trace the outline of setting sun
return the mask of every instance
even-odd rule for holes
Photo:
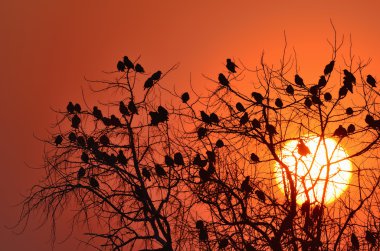
[[[307,200],[306,190],[311,203],[316,201],[321,202],[323,196],[326,178],[328,178],[325,197],[325,203],[330,203],[340,196],[345,190],[351,179],[351,164],[349,160],[344,160],[348,155],[340,145],[334,140],[330,138],[325,138],[326,147],[319,137],[311,137],[303,139],[305,144],[310,151],[304,153],[300,152],[300,141],[293,140],[286,143],[281,152],[281,156],[282,160],[289,168],[295,181],[298,193],[297,198],[297,203],[301,204]],[[281,190],[284,192],[283,179],[285,173],[276,162],[275,169],[275,176]],[[327,167],[327,159],[330,159],[330,171]]]

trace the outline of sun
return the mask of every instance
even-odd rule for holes
[[[328,138],[325,139],[326,147],[319,137],[306,137],[302,139],[307,148],[303,148],[304,152],[299,152],[299,147],[300,141],[294,140],[287,142],[281,151],[281,159],[289,168],[295,182],[297,190],[297,203],[301,204],[307,200],[306,192],[308,195],[311,203],[322,201],[323,193],[326,183],[326,178],[328,178],[325,197],[325,203],[331,203],[345,191],[351,179],[351,164],[349,160],[345,159],[348,155],[345,151],[334,139]],[[286,184],[285,172],[276,162],[275,169],[275,178],[282,192],[284,192],[284,180]],[[331,164],[329,170],[327,167],[327,159],[330,159]]]

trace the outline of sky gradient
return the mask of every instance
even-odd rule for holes
[[[16,223],[19,208],[15,206],[31,185],[36,184],[42,173],[29,167],[37,167],[42,164],[43,146],[34,136],[42,138],[46,137],[56,117],[52,109],[64,109],[69,100],[77,102],[82,101],[81,89],[87,94],[89,103],[93,104],[97,99],[89,93],[84,77],[92,79],[108,78],[102,71],[114,71],[118,59],[127,54],[132,60],[140,56],[145,69],[166,69],[179,62],[181,67],[167,77],[167,86],[182,90],[186,89],[191,72],[193,86],[201,89],[209,83],[202,75],[217,76],[228,57],[241,60],[249,67],[255,67],[259,62],[263,50],[268,60],[278,64],[283,48],[285,30],[289,48],[296,48],[300,68],[306,79],[313,78],[317,79],[324,66],[330,59],[330,50],[326,39],[332,39],[331,18],[339,35],[352,36],[354,53],[364,59],[371,57],[373,61],[369,69],[375,77],[380,78],[380,34],[378,14],[380,3],[373,1],[290,1],[206,1],[112,1],[88,0],[78,1],[18,0],[4,1],[0,3],[0,87],[1,137],[0,148],[1,172],[0,179],[0,250],[52,250],[49,240],[50,228],[45,226],[35,231],[36,222],[33,218],[30,225],[22,235],[15,235],[3,226]],[[68,234],[67,222],[63,221],[58,233],[55,250],[75,250],[78,244],[76,239],[84,236],[77,235],[63,244],[59,244]],[[77,250],[83,250],[83,246],[79,246]]]

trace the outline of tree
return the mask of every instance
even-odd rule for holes
[[[105,249],[215,250],[219,249],[242,250],[374,250],[379,247],[380,222],[379,217],[379,194],[380,171],[375,166],[378,160],[377,152],[380,136],[380,116],[377,110],[379,93],[376,88],[376,79],[365,71],[370,61],[355,61],[353,56],[341,61],[338,56],[344,41],[338,42],[335,34],[334,41],[330,43],[332,52],[325,65],[317,70],[313,82],[303,79],[295,55],[287,56],[286,49],[278,67],[266,63],[263,56],[259,67],[252,71],[228,58],[225,69],[209,82],[215,82],[215,88],[205,96],[186,93],[178,94],[162,87],[160,82],[174,67],[165,73],[158,71],[147,74],[142,66],[125,58],[117,63],[119,79],[112,82],[101,82],[106,86],[98,91],[116,90],[127,93],[126,98],[108,103],[111,116],[96,107],[82,110],[79,105],[70,102],[57,127],[61,131],[45,142],[51,146],[45,157],[46,178],[44,183],[35,186],[25,200],[20,222],[24,222],[32,211],[43,209],[44,214],[52,220],[72,199],[79,210],[74,219],[92,223],[94,215],[105,230],[91,233],[94,238],[104,239]],[[157,102],[158,90],[176,99],[171,107]],[[144,93],[138,97],[135,90],[144,86]],[[252,85],[245,79],[251,74],[254,80]]]

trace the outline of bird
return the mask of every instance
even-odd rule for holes
[[[228,58],[226,61],[226,68],[227,68],[229,72],[234,73],[236,73],[236,68],[238,68],[236,64],[233,62],[232,61],[232,60]]]
[[[355,233],[352,233],[351,236],[351,242],[353,249],[353,250],[357,251],[355,250],[359,250],[360,246],[358,238]]]
[[[225,238],[221,239],[218,243],[218,245],[219,249],[223,249],[227,247],[229,243],[228,238]]]
[[[210,180],[211,176],[211,174],[202,167],[201,169],[200,167],[199,174],[201,182],[206,182]]]
[[[298,85],[300,87],[305,87],[305,85],[303,80],[297,73],[295,76],[295,81],[296,85]]]
[[[218,80],[221,85],[225,86],[229,86],[229,80],[227,79],[223,73],[220,73],[218,76]]]
[[[251,96],[252,94],[252,96],[258,104],[262,104],[264,98],[263,97],[260,93],[256,92],[252,92]]]
[[[63,137],[61,135],[57,135],[55,138],[55,141],[54,141],[56,145],[57,146],[61,144],[63,140]]]
[[[188,92],[186,92],[181,95],[181,99],[183,103],[187,103],[189,101],[190,97]]]
[[[117,157],[117,161],[121,164],[123,165],[127,165],[128,160],[127,159],[124,154],[122,150],[119,150]]]
[[[374,233],[371,232],[367,230],[364,232],[366,233],[365,238],[365,240],[373,246],[376,245],[376,238],[374,234]]]
[[[318,82],[318,87],[321,88],[325,87],[327,83],[327,81],[324,75],[320,76],[320,78]]]
[[[377,81],[375,79],[372,75],[367,75],[366,82],[373,87],[377,87],[376,86]]]
[[[82,147],[83,149],[86,145],[86,142],[84,137],[83,136],[79,136],[78,138],[77,136],[77,142],[78,146]]]
[[[150,181],[151,181],[151,175],[148,169],[144,167],[143,169],[142,167],[142,175]]]
[[[167,174],[163,167],[161,165],[157,164],[155,164],[155,170],[157,175],[160,176],[166,176]]]
[[[79,123],[80,125],[81,120],[77,114],[76,113],[73,117],[71,123],[72,121],[72,125],[71,126],[76,129],[80,128],[79,127]]]
[[[108,126],[112,126],[110,125],[112,124],[110,118],[104,117],[101,118],[101,119],[104,125],[108,127]]]
[[[237,105],[235,106],[238,111],[241,112],[245,112],[246,110],[242,103],[239,102],[235,104]]]
[[[81,107],[79,103],[76,103],[74,106],[74,111],[78,113],[82,112],[81,111]]]
[[[126,68],[129,69],[134,69],[134,65],[127,56],[124,56],[123,58],[123,62]]]
[[[121,119],[117,118],[113,113],[110,117],[111,124],[116,127],[121,127],[122,125],[120,120]]]
[[[216,144],[215,144],[217,148],[220,148],[224,146],[224,142],[220,139],[219,138],[216,142]]]
[[[151,116],[151,121],[150,125],[155,126],[157,126],[160,122],[160,120],[158,112],[155,112],[151,111],[150,113],[149,111],[150,118]]]
[[[255,163],[260,161],[259,157],[254,153],[251,153],[250,158],[254,163],[255,161]]]
[[[160,80],[162,73],[161,71],[156,71],[156,72],[152,74],[150,78],[154,81],[156,81]]]
[[[332,95],[328,92],[327,91],[324,95],[325,102],[326,101],[331,101],[332,99]]]
[[[241,190],[246,193],[248,194],[249,193],[252,191],[252,188],[249,183],[250,179],[250,176],[246,176],[244,181],[242,182],[241,186]]]
[[[128,104],[128,109],[131,113],[132,114],[138,114],[138,110],[134,102],[132,101],[134,100],[130,100]]]
[[[135,71],[138,73],[144,73],[145,71],[143,67],[138,63],[135,65]]]
[[[197,131],[198,138],[199,140],[203,139],[206,135],[207,133],[207,129],[203,127],[199,127]]]
[[[305,156],[311,153],[309,148],[306,145],[302,139],[300,139],[298,145],[297,144],[298,152],[301,156]]]
[[[351,91],[349,92],[353,93],[353,84],[357,83],[356,82],[356,79],[353,74],[346,69],[343,70],[344,74],[343,81],[344,87],[346,87],[348,91]]]
[[[164,108],[165,107],[159,106],[157,110],[160,121],[160,122],[164,122],[168,120],[168,115],[169,115],[168,111]]]
[[[145,81],[144,85],[144,89],[151,89],[149,88],[153,87],[154,83],[153,79],[150,77]]]
[[[339,90],[339,98],[343,98],[347,95],[348,91],[347,87],[346,86],[342,86]]]
[[[267,124],[266,127],[266,129],[269,135],[273,135],[271,136],[278,134],[275,128],[276,127],[270,124]]]
[[[99,183],[98,182],[94,177],[90,177],[89,181],[90,185],[94,188],[98,188],[99,187]]]
[[[96,150],[98,147],[98,143],[95,141],[93,137],[89,137],[87,140],[87,144],[89,149]]]
[[[106,135],[102,135],[99,139],[99,142],[104,146],[106,146],[110,144],[110,140],[109,139]]]
[[[121,102],[120,100],[119,106],[119,110],[122,115],[129,115],[129,112],[127,107],[122,100]]]
[[[165,158],[165,164],[170,167],[174,167],[174,162],[173,158],[168,155],[165,155],[164,160]]]
[[[354,125],[352,124],[350,124],[347,129],[347,133],[350,134],[354,132],[355,132],[356,129]]]
[[[204,229],[204,221],[202,220],[197,220],[196,223],[196,228],[200,230],[200,229]]]
[[[207,124],[211,124],[211,120],[209,116],[210,115],[208,115],[203,111],[201,111],[200,114],[201,114],[201,118],[202,122],[206,123]]]
[[[310,108],[312,106],[312,102],[309,97],[307,97],[304,102],[305,106],[308,108]]]
[[[101,110],[99,110],[97,106],[94,106],[93,109],[93,116],[97,119],[102,119],[103,117]]]
[[[330,62],[330,63],[325,66],[324,70],[324,74],[325,76],[331,74],[333,70],[335,63],[335,61],[333,60],[331,61]]]
[[[185,165],[183,157],[181,153],[179,152],[178,152],[174,154],[174,163],[177,165]]]
[[[258,198],[261,202],[265,203],[266,199],[265,193],[264,192],[260,190],[256,190],[255,193]]]
[[[336,137],[342,138],[346,137],[348,134],[346,129],[341,125],[339,125],[339,126],[334,132],[333,136],[338,136]]]
[[[294,89],[292,85],[288,85],[285,90],[286,90],[287,93],[291,95],[294,95]]]
[[[122,61],[118,61],[117,66],[117,70],[121,72],[125,70],[126,67],[125,66],[123,62]]]
[[[216,161],[216,156],[214,151],[208,151],[207,149],[206,154],[208,158],[209,162],[215,163]]]
[[[275,105],[280,108],[284,107],[283,106],[283,103],[281,99],[279,98],[278,97],[275,101]]]
[[[254,118],[251,122],[253,129],[261,129],[260,121],[255,118],[255,120]]]
[[[310,211],[310,202],[311,201],[307,200],[301,205],[301,211],[302,215],[308,215]]]
[[[68,137],[70,141],[71,142],[75,142],[77,139],[76,134],[73,132],[71,132]]]
[[[219,117],[214,112],[210,114],[210,119],[212,123],[217,124],[219,123]]]
[[[249,121],[249,117],[247,112],[246,111],[240,119],[240,125],[244,125],[245,124]]]
[[[368,125],[372,125],[375,121],[373,117],[374,116],[372,116],[368,114],[369,115],[366,115],[365,121]]]
[[[73,114],[75,110],[74,105],[71,101],[70,101],[67,106],[66,108],[68,112],[68,113]]]
[[[208,161],[207,159],[203,160],[202,160],[200,155],[198,152],[197,155],[194,157],[193,164],[201,167],[205,167],[207,165]]]
[[[318,96],[314,95],[312,95],[311,99],[314,104],[322,105],[322,102]]]
[[[317,95],[320,88],[318,85],[312,85],[314,86],[310,87],[309,92],[313,95]]]
[[[86,173],[85,169],[82,167],[81,166],[77,173],[77,178],[78,180],[84,177]]]
[[[352,115],[354,112],[352,108],[350,107],[349,106],[346,110],[346,114],[348,115]]]
[[[86,152],[82,152],[81,159],[84,163],[88,163],[89,161],[89,156]]]

